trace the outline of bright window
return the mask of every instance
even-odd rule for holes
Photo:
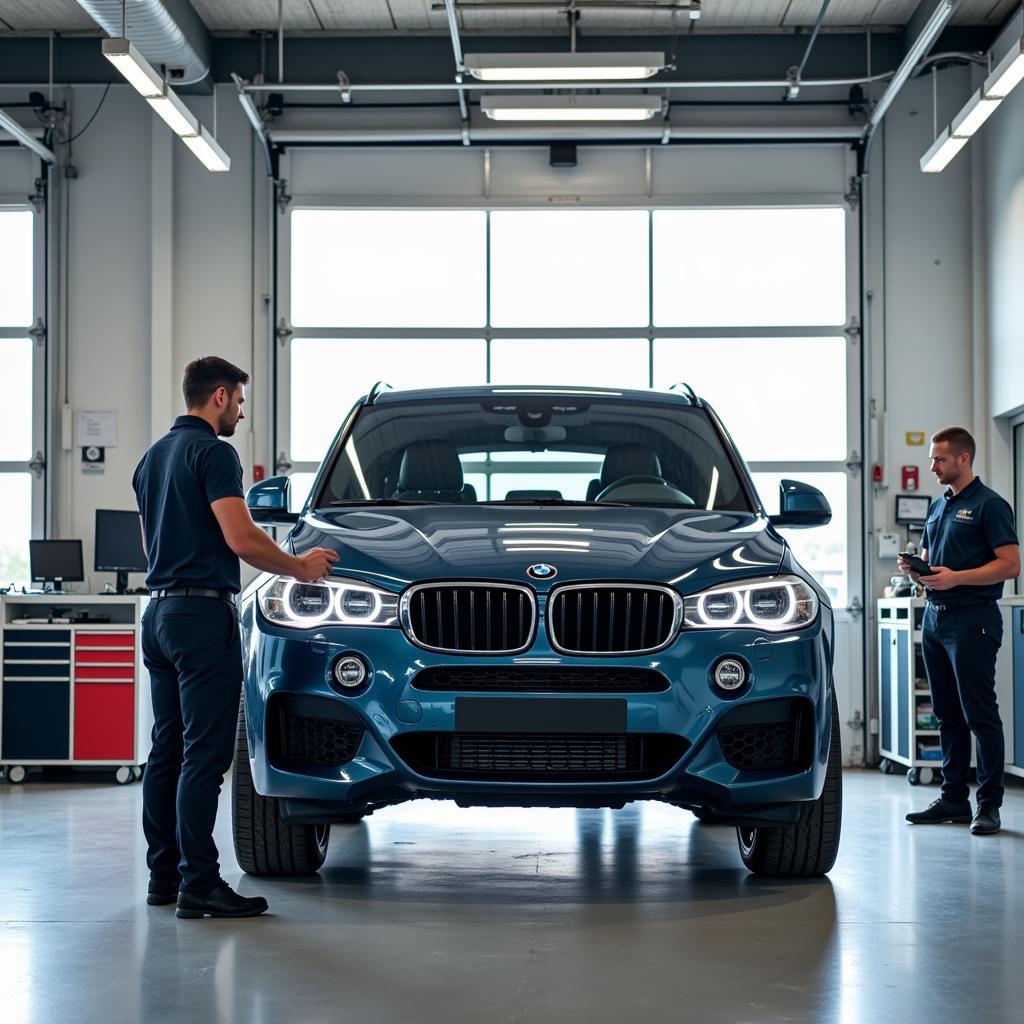
[[[9,327],[30,326],[33,321],[33,212],[26,210],[0,210],[0,326]]]
[[[483,327],[486,319],[486,214],[481,211],[387,211],[297,210],[292,213],[291,323],[311,327]]]
[[[4,421],[0,436],[0,461],[31,461],[33,453],[32,416],[33,394],[33,368],[34,342],[28,338],[0,338],[0,379],[4,382],[5,398]]]
[[[575,339],[495,339],[491,344],[491,382],[502,384],[547,384],[571,387],[594,387],[644,389],[649,386],[648,343],[645,339]]]
[[[416,388],[486,383],[486,349],[483,339],[437,340],[298,338],[291,343],[291,412],[292,434],[290,455],[293,461],[318,461],[322,459],[343,420],[358,398],[366,394],[376,381],[383,380],[397,388]]]
[[[559,210],[555,211],[504,211],[491,213],[491,323],[497,327],[638,327],[647,325],[649,317],[648,243],[649,215],[644,211]]]
[[[0,472],[0,585],[6,586],[10,582],[27,582],[29,578],[28,563],[28,542],[32,535],[31,509],[32,485],[32,475],[27,472]]]
[[[846,344],[844,336],[828,338],[770,339],[660,339],[655,342],[654,379],[657,388],[667,388],[678,381],[686,381],[715,408],[746,461],[822,460],[841,461],[847,454],[847,407]]]
[[[653,213],[653,261],[654,323],[660,326],[693,327],[797,326],[840,325],[846,322],[846,273],[845,210],[836,208],[666,210]]]

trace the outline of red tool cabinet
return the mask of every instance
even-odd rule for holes
[[[69,595],[8,595],[1,600],[0,639],[3,660],[0,675],[0,761],[9,782],[23,781],[30,766],[63,765],[106,765],[114,768],[116,781],[127,782],[139,777],[149,751],[152,720],[148,677],[141,658],[141,617],[149,598],[142,596],[81,597]]]

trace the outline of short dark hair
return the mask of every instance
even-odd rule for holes
[[[976,454],[976,444],[974,438],[966,428],[959,426],[945,428],[935,433],[931,439],[932,443],[948,443],[951,451],[957,456],[967,452],[969,461],[972,465]]]
[[[222,358],[214,356],[205,356],[194,360],[187,365],[184,372],[182,387],[186,408],[191,409],[204,407],[217,388],[224,387],[231,393],[240,384],[248,384],[250,374]]]

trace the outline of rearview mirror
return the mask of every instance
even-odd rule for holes
[[[254,521],[261,525],[292,525],[298,521],[299,517],[298,513],[289,511],[290,499],[290,479],[286,476],[275,476],[255,484],[249,488],[246,494],[246,504]]]
[[[826,525],[831,521],[832,513],[828,501],[820,490],[808,484],[796,480],[782,479],[780,483],[780,513],[769,517],[771,523],[775,526],[806,528]]]

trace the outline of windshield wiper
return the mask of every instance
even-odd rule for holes
[[[453,503],[427,500],[412,500],[389,498],[380,498],[378,499],[355,499],[333,500],[328,503],[331,507],[354,505],[362,507],[369,506],[407,506],[430,505],[444,505]]]
[[[629,507],[629,503],[619,502],[599,502],[583,500],[547,497],[543,498],[481,501],[476,504],[481,505],[526,506],[540,505],[561,506],[623,507]]]

